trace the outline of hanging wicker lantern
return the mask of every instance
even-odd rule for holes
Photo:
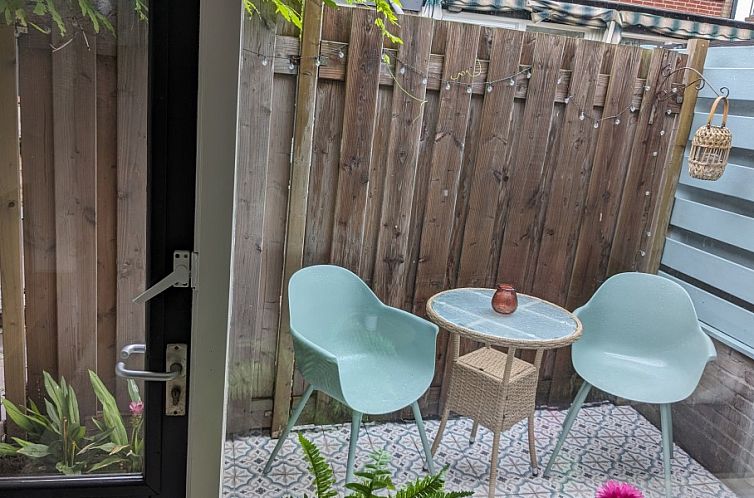
[[[706,125],[699,128],[694,135],[689,156],[689,173],[691,177],[703,180],[716,180],[721,177],[728,161],[730,150],[732,146],[732,132],[726,127],[729,105],[727,97],[719,96],[715,100],[711,108]],[[722,99],[724,103],[722,123],[720,127],[711,124],[718,104]]]

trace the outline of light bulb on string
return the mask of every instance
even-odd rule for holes
[[[579,115],[579,119],[580,121],[584,121],[586,116],[585,115],[585,114],[582,110]]]
[[[261,63],[263,66],[267,66],[268,64],[268,60],[266,56],[263,56],[262,59]]]
[[[594,126],[595,129],[599,128],[599,121],[595,121],[593,126]]]
[[[467,94],[471,94],[472,92],[472,88],[469,84],[469,86],[467,86],[466,92]]]
[[[486,90],[488,93],[492,92],[493,87],[492,84],[487,84],[486,86]]]
[[[446,91],[451,89],[451,85],[448,81],[445,86]]]
[[[406,73],[406,69],[405,66],[401,66],[400,70],[399,68],[399,73],[402,75]]]
[[[421,81],[422,85],[426,85],[428,81],[428,80],[425,76]]]
[[[514,86],[515,85],[515,81],[514,78],[509,78],[509,84],[510,86]]]
[[[344,59],[345,55],[344,51],[341,48],[338,52],[338,56],[340,59]]]
[[[616,125],[619,125],[621,121],[620,120],[620,119],[616,117],[614,121],[615,126]]]

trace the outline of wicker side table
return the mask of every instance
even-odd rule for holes
[[[531,296],[519,294],[519,309],[511,315],[498,315],[489,306],[494,289],[455,289],[434,295],[427,303],[428,317],[452,334],[451,349],[452,366],[450,376],[448,394],[438,432],[432,446],[432,454],[436,452],[442,438],[450,411],[474,420],[470,443],[474,441],[478,425],[482,425],[494,432],[489,483],[489,498],[495,495],[500,434],[521,420],[528,419],[529,448],[532,471],[538,473],[534,432],[534,414],[539,368],[544,350],[570,345],[581,336],[581,323],[574,315],[556,305]],[[487,345],[459,358],[460,336],[469,338]],[[536,349],[534,363],[530,363],[516,357],[516,349]],[[492,345],[507,347],[506,353],[490,347]]]

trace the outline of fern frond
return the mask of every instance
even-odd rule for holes
[[[363,470],[355,472],[355,476],[361,479],[358,482],[346,484],[346,488],[357,493],[349,496],[355,498],[379,498],[375,493],[381,490],[395,490],[388,467],[390,456],[386,451],[380,450],[371,454],[371,459],[369,463],[365,465]]]
[[[399,490],[394,498],[435,498],[443,496],[444,480],[444,470],[436,474],[418,479],[406,485],[404,489]]]
[[[473,495],[473,492],[467,491],[455,491],[451,492],[442,492],[438,493],[431,498],[461,498],[471,496]]]
[[[314,477],[317,496],[319,498],[334,498],[338,495],[333,488],[335,481],[332,468],[322,456],[318,448],[301,433],[298,434],[299,440],[310,467],[310,470]]]

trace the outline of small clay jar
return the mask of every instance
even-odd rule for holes
[[[512,314],[517,308],[518,303],[517,300],[517,295],[515,289],[510,284],[499,284],[492,298],[492,308],[497,312],[503,314]]]

